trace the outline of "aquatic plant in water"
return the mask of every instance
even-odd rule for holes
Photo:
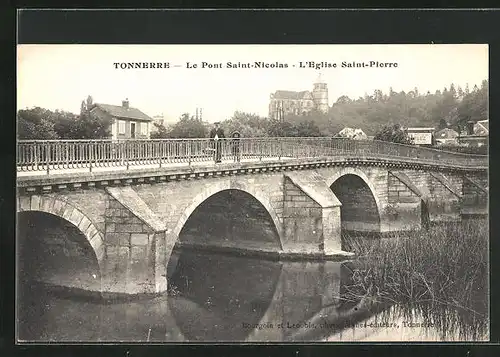
[[[345,249],[355,252],[360,259],[352,264],[352,282],[346,288],[345,299],[358,299],[362,296],[371,295],[379,304],[398,305],[408,314],[417,312],[425,318],[434,321],[434,325],[444,334],[448,331],[458,331],[463,339],[476,339],[488,332],[488,221],[483,219],[461,221],[457,223],[446,223],[433,226],[428,230],[417,230],[394,233],[384,238],[368,238],[346,233],[342,233]]]

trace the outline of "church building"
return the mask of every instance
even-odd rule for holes
[[[313,87],[312,91],[297,91],[278,90],[270,95],[269,116],[272,119],[283,119],[285,115],[293,114],[298,115],[305,115],[314,109],[324,113],[327,113],[329,109],[328,102],[328,91],[327,84],[322,80],[320,75]]]

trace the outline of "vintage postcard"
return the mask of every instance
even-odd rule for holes
[[[488,44],[426,45],[17,45],[17,339],[19,343],[74,342],[221,342],[489,341],[488,117]]]

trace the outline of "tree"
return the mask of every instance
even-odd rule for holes
[[[111,127],[113,120],[109,118],[100,118],[92,114],[90,111],[93,108],[92,97],[89,95],[86,101],[82,101],[80,115],[75,115],[75,114],[62,111],[56,111],[54,117],[54,128],[60,139],[105,139],[111,137]]]
[[[193,116],[190,116],[188,112],[181,115],[180,119],[172,128],[168,135],[171,138],[202,138],[207,136],[207,129],[201,120],[197,119]]]
[[[54,121],[54,129],[60,139],[81,139],[80,135],[81,129],[81,125],[79,121],[82,114],[78,116],[72,113],[62,112],[56,111],[57,118]],[[81,113],[85,113],[84,109]]]
[[[19,110],[17,114],[17,125],[18,123],[17,133],[18,139],[25,140],[40,140],[57,139],[58,135],[54,129],[54,119],[53,117],[54,113],[49,110],[38,107],[35,108]]]
[[[393,125],[387,125],[383,127],[378,131],[374,137],[374,140],[386,141],[395,143],[408,144],[413,144],[413,140],[409,137],[407,131],[402,128],[398,123]]]
[[[92,99],[89,95],[86,101],[81,101],[81,111],[79,115],[64,111],[59,110],[53,111],[38,107],[30,109],[19,110],[17,115],[18,127],[18,139],[38,139],[42,140],[51,139],[105,139],[111,136],[111,130],[112,119],[102,119],[95,116],[90,113],[90,109],[93,108]]]
[[[338,98],[336,103],[339,104],[347,104],[352,102],[352,101],[348,96],[344,95],[343,95]]]
[[[297,129],[294,125],[287,121],[280,121],[274,119],[270,121],[270,126],[269,124],[268,132],[269,136],[274,137],[297,137],[298,135]]]
[[[472,121],[476,122],[480,120],[488,119],[488,82],[486,80],[482,82],[480,90],[476,85],[471,93],[467,90],[462,101],[457,106],[457,118],[453,125],[459,132],[464,130],[467,124],[467,122]]]
[[[227,119],[222,122],[222,126],[227,132],[229,134],[236,130],[240,132],[243,137],[260,137],[268,135],[268,128],[270,124],[269,119],[259,116],[255,114],[236,111],[231,118]]]
[[[153,124],[153,129],[150,135],[151,139],[162,139],[169,138],[169,133],[165,126],[161,123],[157,123],[155,121]]]
[[[441,118],[439,122],[438,129],[440,130],[448,127],[448,124],[445,119]]]
[[[374,91],[374,95],[373,96],[375,100],[375,101],[379,102],[383,102],[384,100],[384,96],[382,91],[377,89],[377,90]]]
[[[111,127],[113,120],[109,118],[100,118],[92,114],[91,111],[94,107],[93,100],[90,94],[86,99],[81,101],[80,115],[78,116],[72,113],[61,111],[56,111],[54,118],[54,128],[60,139],[105,139],[111,137]]]
[[[79,117],[75,132],[74,139],[103,139],[111,137],[111,131],[112,119],[106,118],[107,119],[100,118],[87,112]]]
[[[322,136],[322,134],[318,126],[311,120],[305,120],[296,125],[296,130],[297,136],[302,137],[317,137]]]

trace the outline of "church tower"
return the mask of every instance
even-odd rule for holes
[[[312,93],[313,95],[313,100],[315,104],[316,109],[324,113],[327,113],[329,109],[328,102],[328,91],[327,84],[323,80],[320,73],[317,80],[314,84],[314,88]]]

